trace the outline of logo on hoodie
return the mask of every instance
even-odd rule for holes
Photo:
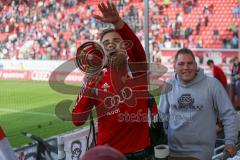
[[[182,94],[184,95],[180,95],[182,96],[178,98],[179,109],[180,108],[189,108],[193,105],[194,101],[194,97],[193,99],[190,94]]]
[[[190,95],[192,94],[190,94],[186,93],[188,94],[183,94],[179,97],[177,103],[178,101],[178,106],[174,105],[172,106],[175,107],[177,109],[184,109],[182,110],[190,109],[198,111],[201,111],[203,107],[202,105],[194,105],[194,98]]]

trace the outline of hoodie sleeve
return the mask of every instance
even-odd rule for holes
[[[165,94],[161,94],[159,101],[158,108],[158,113],[160,118],[163,123],[163,125],[165,133],[167,133],[169,122],[170,114],[169,116],[169,111],[170,105],[168,99],[168,94],[165,92],[163,91],[161,92]],[[165,86],[164,89],[166,89]]]
[[[216,107],[219,113],[220,117],[220,118],[222,121],[224,126],[225,140],[225,144],[233,144],[237,143],[239,118],[238,117],[237,113],[234,108],[225,90],[219,81],[215,80],[214,85],[213,83],[214,88],[214,92],[213,97],[215,109]]]
[[[168,83],[166,83],[166,84],[163,88],[162,93],[159,100],[158,108],[158,112],[160,117],[163,122],[168,122],[168,119],[170,115],[169,116],[169,112],[170,104],[168,98],[168,91],[167,93],[168,87]]]

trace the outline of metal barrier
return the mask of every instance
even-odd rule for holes
[[[88,149],[92,147],[93,140],[92,133],[88,139],[89,133],[89,127],[85,127],[68,133],[63,134],[44,140],[44,142],[56,147],[55,150],[57,150],[57,154],[51,153],[51,154],[54,159],[62,160],[77,159],[81,158]],[[217,139],[216,143],[221,144],[216,148],[214,150],[214,155],[211,160],[240,160],[240,138],[239,136],[239,141],[237,145],[238,150],[239,150],[237,155],[235,157],[231,158],[224,152],[224,139]],[[19,160],[27,160],[31,158],[31,160],[36,160],[37,152],[37,147],[38,145],[39,144],[35,143],[30,145],[26,145],[20,148],[15,150],[17,154]],[[238,112],[239,118],[240,120],[240,112]]]
[[[29,145],[25,145],[20,148],[16,149],[15,150],[16,153],[19,160],[35,160],[39,159],[38,156],[41,156],[41,160],[73,160],[79,160],[80,156],[81,158],[87,150],[92,147],[93,137],[92,133],[89,137],[89,127],[85,127],[71,132],[59,135],[56,136],[45,140],[42,140],[41,138],[34,135],[28,134],[30,133],[25,134],[26,137],[33,139],[34,143]],[[43,148],[39,151],[39,146]]]

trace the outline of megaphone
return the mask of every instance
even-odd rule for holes
[[[102,47],[99,43],[92,41],[87,41],[78,47],[76,55],[75,62],[78,68],[87,75],[89,76],[93,76],[96,75],[102,71],[107,62],[107,58],[104,53],[104,51]]]

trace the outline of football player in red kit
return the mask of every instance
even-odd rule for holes
[[[147,71],[147,63],[145,53],[140,41],[129,27],[120,17],[115,7],[112,3],[109,2],[105,3],[99,3],[98,7],[103,16],[93,15],[94,18],[102,22],[113,24],[114,28],[103,31],[100,38],[101,44],[104,48],[104,53],[109,59],[101,71],[93,76],[86,76],[75,106],[72,112],[72,121],[77,126],[84,124],[88,117],[91,109],[95,106],[98,118],[98,130],[97,145],[102,145],[106,144],[118,150],[126,156],[129,160],[133,159],[138,160],[147,160],[153,156],[150,147],[150,141],[148,119],[148,104]],[[133,64],[142,64],[139,69],[139,65],[135,66]],[[137,85],[140,79],[142,85]],[[91,49],[97,46],[96,45],[92,45]],[[124,52],[123,48],[127,48]]]

